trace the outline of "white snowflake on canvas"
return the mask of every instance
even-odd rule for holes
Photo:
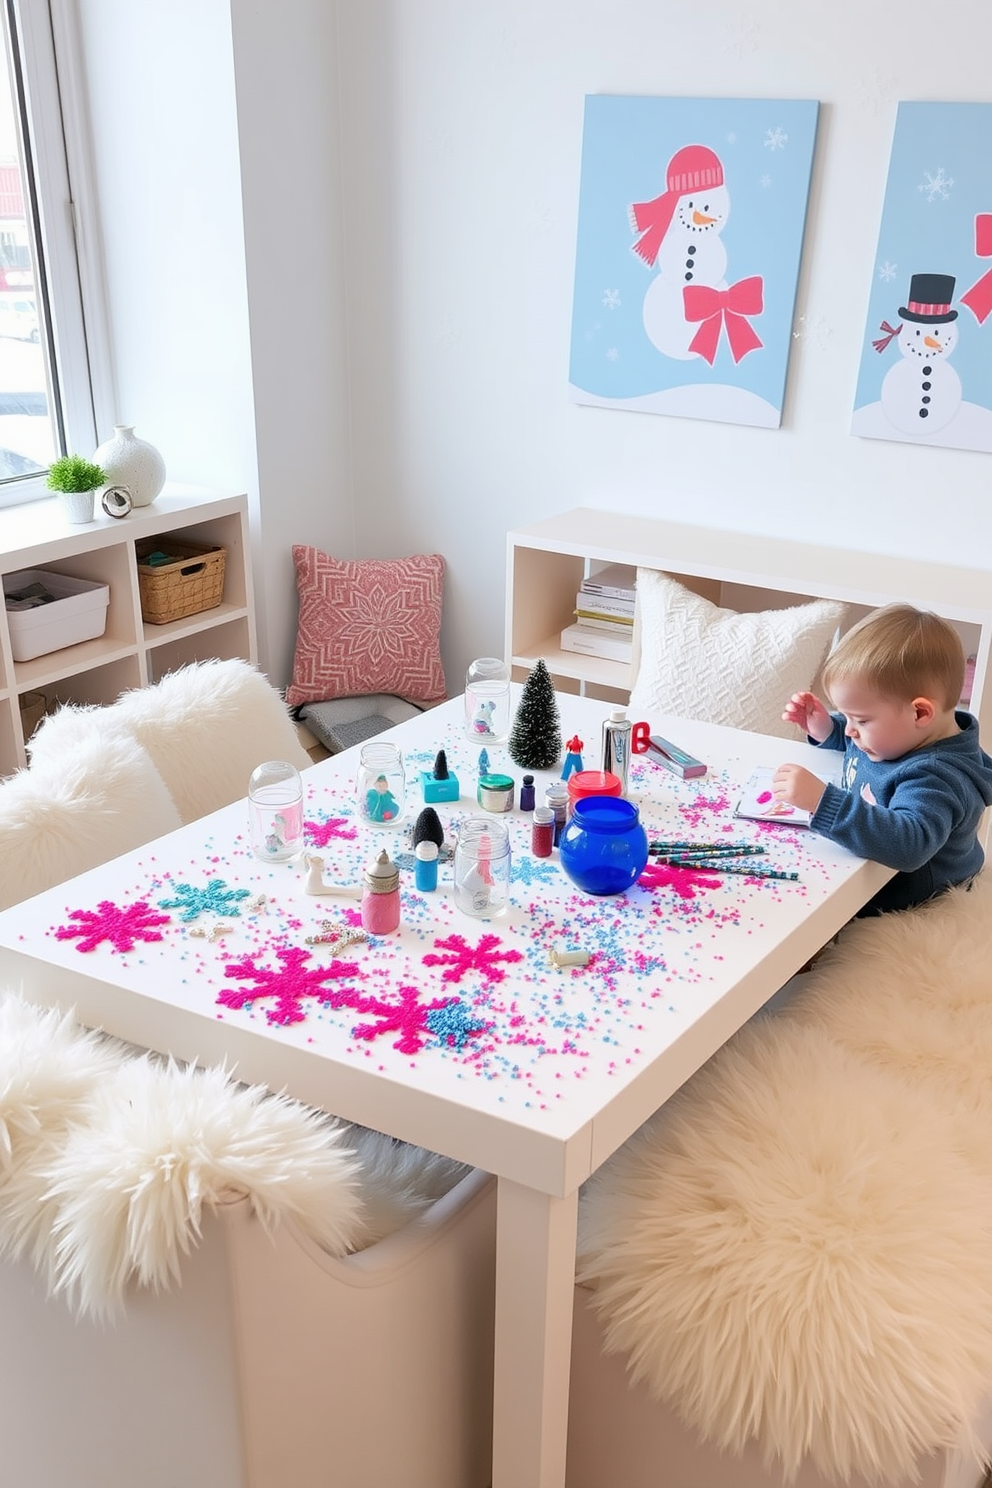
[[[945,175],[944,168],[940,166],[935,173],[923,172],[923,181],[918,185],[917,189],[926,196],[927,201],[931,202],[937,199],[947,200],[954,185],[954,179]]]
[[[770,188],[773,179],[767,174],[763,174],[759,179],[759,185],[764,189]]]
[[[604,292],[602,303],[605,307],[612,311],[618,308],[621,303],[620,292],[616,289],[607,288]]]
[[[606,352],[606,358],[612,362],[618,361],[619,353],[617,347],[610,347]]]
[[[765,147],[769,149],[773,152],[784,148],[788,140],[788,135],[779,127],[767,129],[763,143]]]
[[[898,266],[887,260],[878,267],[878,275],[879,279],[885,282],[892,282],[896,277]]]

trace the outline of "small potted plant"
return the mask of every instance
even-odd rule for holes
[[[98,488],[106,483],[106,474],[100,466],[78,455],[65,455],[53,462],[48,472],[47,487],[58,493],[64,514],[69,522],[78,524],[92,521],[94,517],[95,493]]]

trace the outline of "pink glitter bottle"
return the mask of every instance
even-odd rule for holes
[[[400,922],[399,870],[396,864],[390,860],[387,850],[383,849],[376,860],[368,866],[364,875],[361,905],[361,920],[363,928],[371,935],[388,935],[398,930]]]

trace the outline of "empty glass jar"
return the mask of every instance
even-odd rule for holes
[[[401,750],[393,743],[371,742],[362,746],[357,779],[357,800],[360,815],[365,822],[376,827],[394,828],[400,824],[405,809],[406,791],[405,770]]]

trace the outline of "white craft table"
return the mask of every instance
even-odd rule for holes
[[[509,915],[492,923],[468,918],[453,905],[444,865],[438,893],[419,896],[404,872],[402,933],[333,953],[307,942],[325,920],[357,919],[356,900],[307,897],[303,866],[261,864],[249,854],[245,808],[240,802],[0,915],[0,979],[39,1003],[74,1006],[81,1021],[186,1060],[229,1060],[243,1079],[266,1083],[338,1114],[495,1173],[499,1179],[494,1488],[560,1488],[564,1480],[570,1335],[578,1189],[585,1179],[883,885],[890,871],[857,859],[806,830],[732,821],[733,804],[753,766],[795,758],[825,773],[838,760],[806,746],[697,723],[653,717],[652,726],[711,765],[707,777],[686,782],[635,759],[630,792],[652,837],[762,841],[770,865],[799,871],[799,882],[710,875],[705,883],[671,870],[617,898],[594,899],[574,891],[556,862],[530,856],[530,817],[512,813],[514,880]],[[381,845],[408,850],[403,831],[365,829],[355,818],[354,749],[306,771],[308,832],[335,882],[353,881]],[[436,808],[448,826],[473,811],[479,746],[464,736],[462,701],[456,700],[388,732],[403,747],[411,789],[406,822],[421,808],[417,779],[442,745],[461,784],[461,801]],[[563,739],[576,732],[586,742],[585,767],[598,768],[602,702],[561,696]],[[586,968],[555,971],[547,959],[551,946],[591,951]],[[489,748],[492,769],[522,776],[503,748]],[[537,773],[538,801],[549,776]]]

